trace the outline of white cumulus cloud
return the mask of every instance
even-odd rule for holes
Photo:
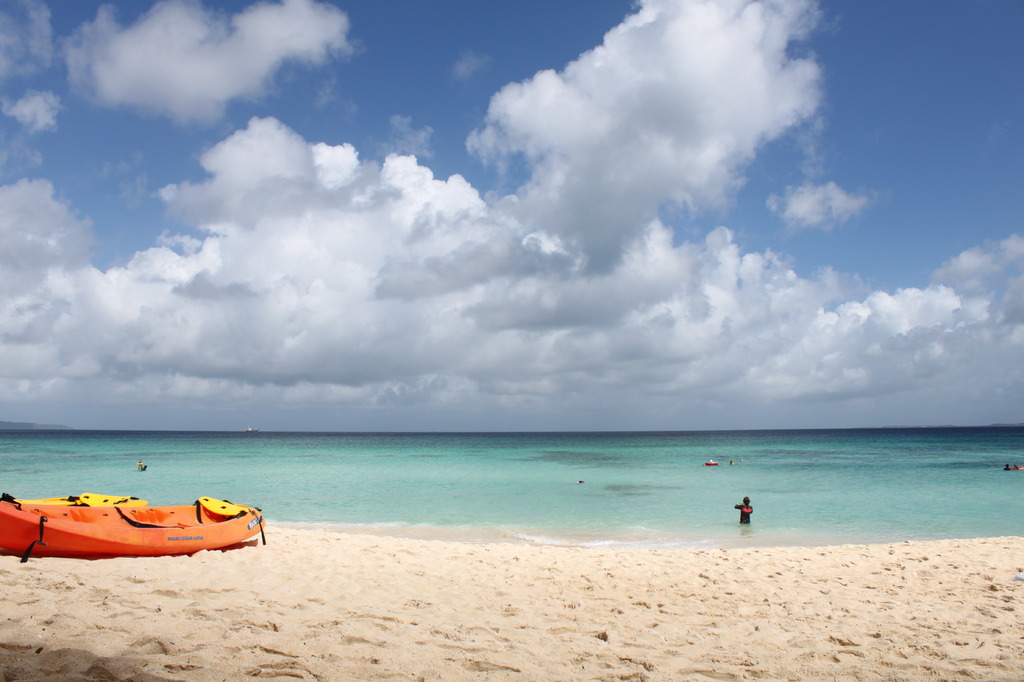
[[[490,205],[459,175],[440,180],[411,156],[391,156],[381,164],[361,160],[352,146],[309,142],[274,119],[255,119],[201,157],[209,179],[164,191],[170,209],[204,231],[202,238],[180,237],[139,253],[125,266],[99,271],[86,262],[87,227],[39,181],[0,188],[0,206],[23,206],[1,216],[0,227],[18,246],[1,263],[11,293],[0,313],[0,354],[5,358],[0,386],[2,400],[71,399],[97,393],[141,405],[155,400],[350,406],[519,415],[541,414],[567,404],[585,412],[613,406],[622,424],[666,427],[724,410],[746,409],[754,422],[782,406],[806,405],[806,415],[834,402],[850,405],[846,417],[876,423],[905,401],[981,400],[983,391],[1019,401],[1024,348],[1018,238],[982,254],[954,258],[930,287],[863,293],[829,270],[805,279],[772,252],[745,252],[727,228],[714,229],[702,241],[674,244],[671,230],[656,220],[648,223],[611,270],[595,276],[579,267],[583,253],[544,231],[531,230],[499,203]],[[970,260],[992,285],[984,291],[960,288],[951,273],[965,273]]]
[[[65,54],[72,83],[108,106],[127,106],[171,117],[179,122],[210,121],[220,116],[229,101],[236,98],[257,98],[265,92],[274,75],[287,61],[320,65],[333,54],[345,54],[352,51],[347,39],[348,17],[332,5],[306,0],[257,3],[230,18],[187,0],[165,0],[156,4],[134,24],[125,28],[118,24],[113,7],[102,5],[95,20],[79,29],[68,43]]]
[[[767,204],[769,208],[781,216],[791,229],[798,230],[814,228],[818,229],[829,230],[857,215],[869,205],[870,200],[868,196],[851,194],[842,189],[834,182],[829,182],[823,185],[814,185],[808,184],[787,188],[784,196],[770,195]]]
[[[4,100],[2,104],[2,110],[4,114],[17,120],[31,133],[56,130],[57,124],[57,115],[60,109],[60,98],[50,92],[44,92],[30,91],[19,100],[12,102]]]
[[[640,235],[665,202],[695,210],[723,206],[742,181],[742,171],[761,145],[803,122],[819,107],[821,70],[813,60],[794,56],[793,47],[817,21],[816,6],[810,2],[685,1],[645,0],[637,12],[605,35],[603,44],[581,56],[561,71],[545,70],[526,81],[506,86],[491,99],[486,124],[470,137],[469,148],[485,159],[501,163],[511,155],[522,154],[533,165],[532,177],[519,193],[518,206],[524,220],[553,227],[562,238],[580,245],[596,272],[612,267],[623,247]]]

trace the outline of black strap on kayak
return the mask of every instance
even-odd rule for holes
[[[122,511],[120,507],[114,506],[113,509],[115,509],[121,517],[124,520],[134,527],[139,528],[153,528],[176,529],[179,527],[175,526],[164,526],[140,522],[129,517]]]
[[[48,520],[46,516],[41,516],[39,526],[39,539],[31,543],[26,549],[21,558],[20,563],[27,563],[32,551],[37,544],[39,545],[46,546],[45,541],[43,543],[44,525]]]
[[[261,512],[262,510],[258,508],[249,508],[248,510],[244,510],[226,520],[230,520],[244,516],[251,512],[257,517],[261,535],[262,545],[267,545],[264,529],[264,521]],[[227,500],[223,501],[229,504],[235,504]]]
[[[196,516],[198,524],[203,524],[201,512],[201,502],[197,499],[194,504],[196,511]]]
[[[7,493],[3,493],[0,496],[0,502],[5,502],[10,503],[16,506],[19,511],[22,509],[21,504],[16,498]]]
[[[232,520],[244,516],[250,512],[244,509],[234,515],[227,518],[226,520]],[[222,500],[227,504],[233,505],[236,504],[228,500]],[[240,506],[239,504],[234,506]]]

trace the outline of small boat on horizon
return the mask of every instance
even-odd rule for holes
[[[247,432],[256,433],[254,432],[258,432],[261,430],[259,428],[247,427],[246,427],[245,431]]]

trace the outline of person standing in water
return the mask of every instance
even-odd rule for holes
[[[750,524],[750,516],[753,510],[750,501],[750,497],[744,497],[741,504],[737,504],[734,508],[740,510],[740,517],[739,524]]]

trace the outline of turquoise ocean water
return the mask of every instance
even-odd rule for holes
[[[690,547],[836,544],[1013,535],[1022,533],[1024,471],[1002,471],[1004,464],[1024,464],[1024,427],[640,433],[388,434],[53,431],[0,432],[0,490],[25,499],[91,492],[135,495],[156,504],[188,503],[204,495],[262,507],[268,523],[463,541],[517,541],[590,546]],[[745,495],[753,499],[753,524],[740,527],[735,506]],[[135,468],[140,458],[149,466],[143,473]],[[710,457],[722,464],[716,467],[702,466]]]

